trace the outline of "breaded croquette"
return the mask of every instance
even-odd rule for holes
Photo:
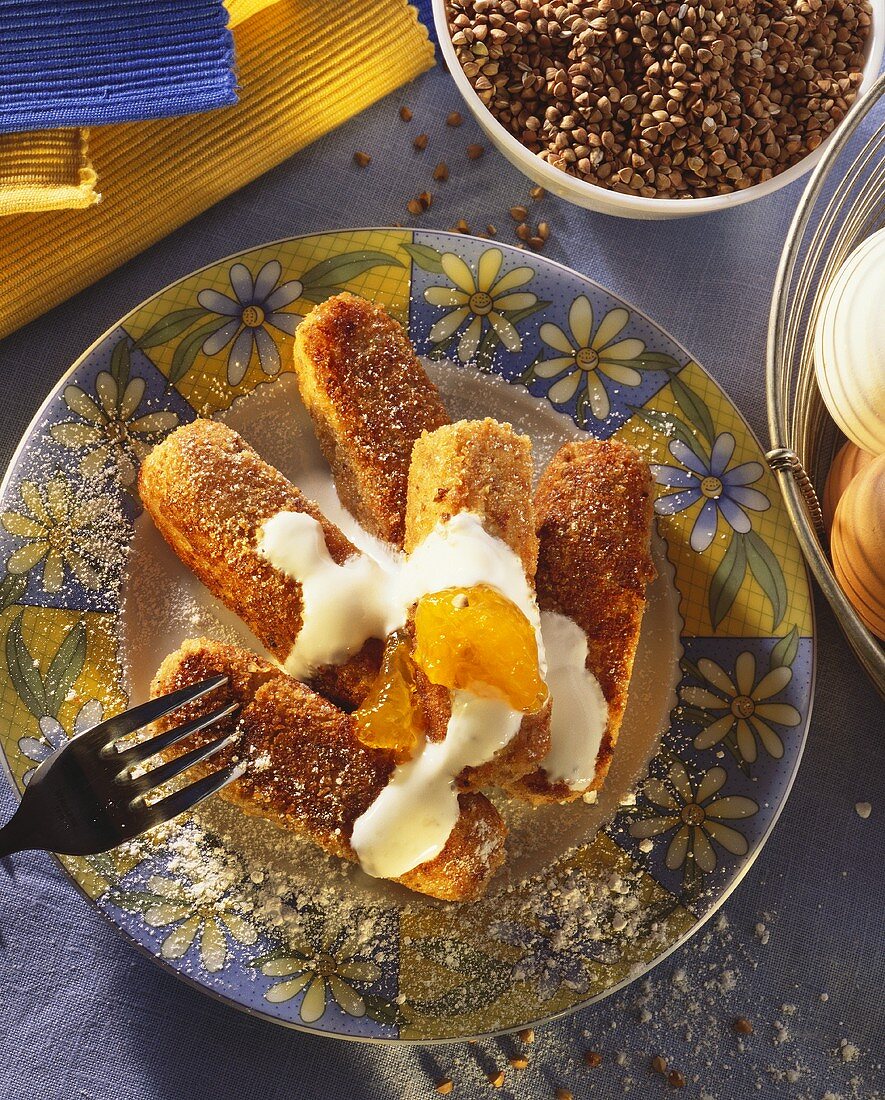
[[[225,787],[220,796],[246,813],[264,818],[281,828],[308,837],[326,851],[351,860],[356,858],[350,843],[353,826],[386,785],[395,765],[392,753],[366,747],[357,739],[352,717],[283,672],[243,649],[203,639],[188,642],[165,659],[152,685],[152,695],[161,695],[216,675],[227,675],[229,682],[157,725],[161,729],[194,718],[234,700],[240,704],[240,712],[179,744],[167,754],[171,757],[224,734],[228,729],[238,735],[234,744],[203,764],[194,767],[189,774],[207,773],[237,758],[246,764],[245,774]],[[468,900],[479,896],[504,857],[505,826],[492,804],[480,793],[459,796],[460,816],[441,853],[396,880],[413,890],[446,900]]]
[[[217,598],[238,615],[282,665],[286,662],[302,627],[301,586],[269,563],[257,550],[262,524],[282,510],[307,513],[320,523],[329,553],[338,564],[358,552],[348,539],[278,471],[265,462],[234,430],[219,422],[197,419],[171,433],[142,463],[139,480],[141,500],[162,535],[179,557]],[[317,682],[329,698],[347,707],[358,705],[379,667],[382,642],[371,639],[347,664],[318,670]]]
[[[627,701],[627,695],[646,599],[646,585],[656,576],[650,548],[652,521],[651,475],[647,463],[634,448],[617,440],[569,442],[559,450],[541,476],[535,496],[539,556],[536,583],[541,611],[554,611],[570,617],[586,633],[588,644],[587,668],[597,678],[609,707],[608,723],[598,755],[594,781],[586,790],[600,788],[608,771]],[[534,803],[571,801],[586,792],[572,790],[563,783],[551,783],[541,768],[510,787],[512,792]]]
[[[531,491],[532,477],[531,443],[528,437],[517,434],[510,425],[487,419],[480,421],[460,421],[423,434],[413,448],[407,500],[405,542],[407,552],[412,552],[438,526],[464,511],[479,516],[487,533],[507,544],[521,560],[529,585],[533,588],[538,546],[534,528]],[[487,763],[463,771],[458,781],[466,790],[506,784],[534,769],[549,748],[549,703],[536,713],[525,715],[520,728],[511,741]],[[432,700],[432,712],[438,725],[440,709],[448,714],[450,703],[447,692],[433,694],[433,686],[428,684],[421,690],[425,700]]]
[[[487,418],[481,421],[460,421],[423,434],[413,448],[406,505],[405,549],[408,554],[439,524],[462,512],[472,512],[480,517],[487,532],[507,544],[522,560],[527,579],[533,583],[537,564],[538,544],[535,532],[531,492],[532,474],[531,442],[527,436],[517,434],[510,425]]]
[[[337,491],[342,503],[368,532],[400,548],[403,544],[406,497],[412,446],[422,433],[448,423],[449,418],[435,386],[431,383],[401,326],[382,307],[343,292],[315,307],[296,329],[294,361],[301,397],[313,420],[317,438],[334,475]]]

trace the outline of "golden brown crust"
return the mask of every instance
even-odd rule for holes
[[[315,307],[296,329],[294,361],[301,397],[313,420],[317,438],[334,475],[339,498],[367,531],[401,548],[403,542],[406,493],[412,446],[424,430],[431,430],[449,422],[440,395],[427,376],[401,326],[382,307],[343,292]]]
[[[164,660],[152,685],[152,695],[161,695],[215,675],[227,675],[231,683],[175,714],[175,724],[235,699],[242,707],[238,716],[227,721],[240,737],[227,756],[248,763],[244,776],[224,789],[223,797],[248,812],[274,821],[277,825],[306,835],[334,854],[353,858],[347,842],[354,821],[384,788],[394,765],[391,756],[356,743],[350,717],[302,684],[244,649],[202,639],[188,641]],[[176,747],[175,754],[227,731],[219,725]],[[216,757],[205,766],[210,771],[228,760]]]
[[[607,774],[623,716],[645,603],[645,589],[655,575],[650,546],[652,523],[651,477],[647,463],[633,447],[616,440],[603,441],[588,440],[566,444],[557,452],[540,479],[535,497],[539,551],[537,586],[540,608],[570,616],[584,630],[588,640],[587,668],[597,677],[609,706],[609,722],[598,757],[595,780],[588,789],[599,789]],[[585,792],[571,790],[562,783],[551,784],[541,768],[509,789],[532,803],[571,801]]]
[[[538,549],[531,498],[532,467],[531,444],[528,437],[516,433],[510,425],[487,418],[481,421],[460,421],[423,434],[415,443],[410,471],[406,513],[405,549],[408,554],[438,525],[463,512],[472,512],[480,516],[488,533],[502,540],[521,557],[528,580],[532,581],[536,570]]]
[[[533,584],[537,555],[531,494],[532,472],[531,445],[529,437],[518,435],[511,426],[488,418],[481,421],[461,421],[423,434],[413,449],[407,500],[405,550],[410,553],[438,526],[463,511],[479,515],[488,533],[502,540],[521,558],[529,584]],[[459,783],[465,790],[509,783],[535,768],[549,748],[549,704],[536,714],[525,716],[517,734],[492,760],[476,768],[466,768],[459,777]],[[444,730],[450,714],[449,692],[423,692],[424,708],[431,711],[430,730]]]
[[[395,765],[391,753],[366,747],[357,739],[352,718],[299,682],[243,649],[203,639],[189,641],[164,660],[151,688],[155,697],[218,674],[228,675],[230,683],[163,721],[166,727],[206,713],[233,699],[241,704],[240,713],[174,747],[172,756],[234,729],[240,735],[233,746],[188,774],[207,773],[236,758],[248,764],[244,775],[223,789],[220,796],[245,812],[272,821],[276,826],[307,837],[334,855],[356,860],[349,841],[354,823],[384,788]],[[441,854],[397,880],[412,889],[446,900],[468,900],[481,895],[504,856],[505,828],[496,810],[483,795],[465,795],[460,798],[461,816]]]
[[[278,471],[265,462],[235,431],[220,422],[198,419],[177,429],[152,451],[142,464],[138,484],[143,504],[168,544],[209,590],[242,619],[280,663],[285,662],[302,626],[301,585],[276,569],[256,551],[262,523],[283,510],[308,513],[321,524],[330,555],[339,564],[357,552],[344,535]],[[344,705],[357,705],[378,669],[381,647],[368,645],[347,665],[318,672],[325,693]]]

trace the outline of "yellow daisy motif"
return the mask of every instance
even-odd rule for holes
[[[669,768],[668,783],[654,777],[645,782],[642,793],[648,801],[666,811],[664,815],[654,815],[634,821],[630,826],[630,834],[637,838],[649,838],[675,829],[667,850],[665,864],[671,870],[676,870],[690,858],[701,872],[711,873],[717,865],[717,857],[710,840],[714,841],[730,853],[740,856],[747,854],[749,847],[745,836],[722,821],[747,818],[758,812],[758,803],[744,796],[715,797],[728,779],[725,769],[717,766],[705,773],[695,790],[682,763],[678,760]]]
[[[380,966],[370,960],[355,958],[356,942],[346,941],[337,949],[326,937],[311,936],[299,940],[290,938],[287,948],[291,953],[265,961],[261,966],[262,973],[269,977],[281,977],[283,981],[273,984],[264,995],[270,1003],[285,1002],[306,989],[298,1013],[304,1023],[315,1023],[326,1013],[329,996],[344,1013],[357,1018],[366,1015],[366,1005],[362,994],[352,986],[377,981],[381,976]]]
[[[757,737],[771,758],[780,759],[784,753],[784,743],[769,723],[790,727],[798,725],[802,719],[799,711],[791,705],[773,701],[773,697],[783,690],[792,680],[792,669],[785,665],[775,668],[756,681],[756,660],[752,652],[742,652],[736,659],[733,679],[716,662],[705,658],[698,661],[698,668],[711,689],[698,686],[688,686],[682,689],[681,695],[684,703],[704,709],[711,722],[694,740],[695,749],[707,749],[720,742],[734,730],[738,751],[745,762],[752,763],[757,759]]]
[[[92,563],[101,559],[103,540],[96,526],[101,517],[108,515],[113,504],[110,498],[92,496],[86,499],[79,498],[62,475],[58,474],[42,487],[31,481],[23,481],[19,489],[24,510],[7,512],[0,516],[0,522],[7,532],[26,541],[8,558],[7,569],[10,574],[24,574],[42,564],[42,584],[47,593],[57,593],[64,585],[66,568],[70,569],[84,587],[94,590],[100,587],[100,578]]]
[[[513,323],[504,314],[529,308],[538,302],[535,294],[517,289],[526,285],[534,276],[534,270],[527,266],[514,268],[499,278],[503,261],[501,249],[493,248],[483,252],[476,265],[476,272],[460,257],[452,253],[441,254],[440,261],[443,271],[454,286],[431,286],[424,291],[424,298],[430,305],[453,309],[432,326],[428,338],[434,343],[441,343],[452,336],[468,321],[458,343],[457,354],[460,361],[467,362],[475,355],[487,322],[504,348],[511,353],[521,350],[522,340]]]
[[[121,386],[109,372],[101,371],[96,377],[94,397],[77,385],[69,385],[64,392],[64,401],[69,410],[80,417],[82,421],[64,421],[51,425],[50,434],[56,442],[73,450],[86,450],[79,469],[87,478],[100,473],[112,466],[116,466],[120,483],[127,488],[134,484],[138,465],[158,436],[173,429],[178,423],[178,416],[170,410],[160,410],[135,416],[144,398],[146,386],[145,380],[136,376]]]
[[[606,419],[611,409],[609,396],[601,379],[602,374],[624,386],[638,386],[641,381],[641,373],[629,364],[645,351],[644,342],[636,338],[617,339],[629,320],[629,312],[622,308],[615,308],[604,315],[595,333],[593,308],[586,295],[581,295],[573,301],[569,311],[569,334],[550,321],[541,325],[540,338],[553,350],[562,353],[555,357],[539,361],[533,369],[537,377],[548,378],[563,374],[551,387],[547,395],[552,404],[565,404],[584,386],[593,416],[599,420]]]

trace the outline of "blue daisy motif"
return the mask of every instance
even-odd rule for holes
[[[716,534],[719,514],[735,532],[748,533],[753,526],[746,510],[761,512],[771,507],[767,495],[749,486],[763,477],[763,466],[756,460],[728,468],[735,449],[735,438],[727,431],[716,436],[710,455],[706,458],[680,439],[672,439],[668,449],[681,467],[653,464],[651,468],[655,482],[675,490],[658,498],[654,507],[658,514],[671,515],[687,510],[700,501],[704,501],[691,532],[690,545],[698,553],[704,552],[711,544]]]
[[[279,351],[267,325],[292,336],[300,320],[300,315],[284,311],[286,307],[302,296],[303,282],[296,280],[280,283],[283,268],[277,260],[264,263],[254,278],[245,264],[237,262],[230,267],[229,280],[235,298],[208,288],[200,291],[196,299],[204,309],[220,317],[219,327],[203,342],[202,349],[207,356],[215,355],[230,344],[227,375],[230,385],[235,386],[242,382],[255,352],[264,375],[273,376],[278,375],[281,365]]]
[[[34,762],[35,766],[27,771],[22,778],[22,782],[27,785],[38,767],[67,740],[68,736],[58,719],[49,715],[39,718],[40,738],[28,736],[19,739],[18,748],[23,756]],[[85,703],[75,718],[73,735],[77,735],[97,725],[103,718],[103,705],[99,700],[91,699]]]

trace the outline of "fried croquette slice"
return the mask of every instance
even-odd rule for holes
[[[520,558],[529,586],[533,587],[538,548],[531,495],[532,477],[531,445],[528,437],[516,433],[511,426],[488,418],[481,421],[461,421],[422,435],[413,448],[407,501],[405,547],[410,554],[430,533],[462,511],[479,516],[487,533],[505,543]],[[549,703],[536,713],[526,714],[515,737],[487,763],[463,770],[458,781],[465,790],[504,785],[534,769],[549,749]],[[430,729],[444,730],[450,711],[449,692],[427,685],[421,693],[431,716]]]
[[[170,758],[228,732],[237,734],[232,745],[186,773],[190,777],[208,773],[237,759],[245,765],[243,775],[222,789],[219,796],[246,813],[266,819],[282,829],[307,838],[334,855],[356,862],[350,842],[353,826],[387,784],[395,766],[392,752],[365,747],[357,738],[353,718],[310,689],[244,649],[204,639],[188,641],[164,660],[151,687],[154,697],[217,675],[228,676],[228,683],[157,724],[162,729],[203,715],[233,700],[241,706],[237,713],[176,745],[166,753]],[[480,897],[503,860],[506,829],[497,811],[482,794],[466,794],[459,796],[460,816],[441,854],[395,880],[413,890],[444,900],[463,901]]]
[[[139,489],[142,502],[165,540],[212,594],[238,615],[282,666],[289,657],[302,626],[302,585],[274,567],[258,550],[261,526],[279,511],[305,512],[320,523],[330,556],[339,564],[358,552],[340,530],[280,472],[268,464],[231,428],[213,420],[199,419],[176,429],[145,458],[139,474]],[[379,669],[382,643],[372,639],[345,664],[317,669],[316,684],[331,700],[349,709],[358,705]]]
[[[576,790],[548,778],[542,766],[508,787],[509,791],[532,803],[568,802],[602,786],[610,766],[627,701],[629,684],[646,603],[646,586],[656,575],[651,553],[652,509],[652,482],[648,464],[635,448],[616,440],[588,440],[564,444],[541,476],[534,498],[539,549],[536,583],[540,609],[567,615],[584,631],[588,642],[587,669],[597,678],[609,708],[608,721],[597,758],[595,778],[588,787]]]
[[[344,292],[316,306],[297,327],[293,360],[302,400],[312,418],[321,449],[332,470],[340,500],[367,531],[399,548],[403,546],[407,489],[412,447],[421,434],[450,421],[439,393],[429,379],[402,327],[383,307]]]

